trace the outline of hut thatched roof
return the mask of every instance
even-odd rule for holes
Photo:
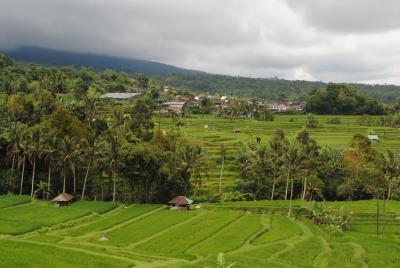
[[[167,203],[170,204],[174,204],[179,206],[182,205],[189,205],[193,203],[193,200],[190,199],[185,197],[186,196],[178,196],[172,199],[172,200]]]
[[[54,202],[68,202],[72,200],[75,197],[67,193],[61,193],[52,200]]]

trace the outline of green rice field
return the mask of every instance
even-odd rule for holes
[[[387,201],[385,205],[384,226],[381,236],[376,237],[376,201],[329,202],[325,204],[334,208],[343,207],[347,212],[354,212],[348,230],[335,236],[327,233],[325,229],[313,224],[302,212],[309,210],[312,204],[300,201],[293,201],[295,218],[287,218],[286,213],[289,202],[281,201],[230,202],[218,204],[200,204],[200,208],[189,211],[169,211],[165,205],[135,205],[127,206],[104,202],[76,202],[67,207],[56,207],[46,201],[31,200],[28,196],[0,196],[0,267],[220,267],[389,267],[400,268],[400,201]]]
[[[184,118],[179,120],[179,124],[175,121],[169,118],[163,118],[159,121],[155,119],[156,129],[159,123],[161,129],[169,130],[174,126],[184,136],[203,147],[209,158],[209,164],[210,168],[209,177],[203,185],[205,190],[212,190],[217,187],[220,174],[221,161],[220,150],[221,143],[226,147],[226,153],[222,183],[227,192],[237,181],[239,177],[239,168],[236,162],[237,149],[246,145],[251,142],[256,143],[256,137],[261,137],[261,144],[268,144],[275,130],[279,128],[285,131],[286,136],[289,140],[293,140],[298,132],[304,127],[304,123],[305,115],[290,115],[276,114],[273,122],[247,119],[232,120],[228,119],[218,119],[213,116],[195,116],[191,118]],[[379,137],[380,141],[372,145],[378,151],[384,153],[389,149],[400,153],[400,129],[387,127],[378,126],[379,116],[370,116],[375,126],[361,126],[359,123],[361,116],[323,115],[315,116],[319,122],[319,127],[312,129],[308,129],[311,138],[315,139],[321,147],[330,146],[328,147],[343,149],[349,146],[349,144],[354,134],[360,134],[367,135],[374,132]],[[328,120],[335,117],[340,118],[342,124],[326,124]],[[234,129],[239,129],[241,133],[234,133]]]

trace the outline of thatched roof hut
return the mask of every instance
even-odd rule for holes
[[[55,197],[52,201],[55,205],[63,206],[67,206],[68,205],[73,201],[74,198],[75,197],[67,193],[64,192]]]
[[[169,206],[170,204],[170,209],[174,210],[179,209],[185,209],[189,210],[190,208],[190,206],[193,202],[194,201],[184,196],[177,196],[168,202]]]

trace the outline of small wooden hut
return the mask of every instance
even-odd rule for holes
[[[368,135],[368,139],[372,142],[379,142],[379,137],[376,135]]]
[[[177,196],[168,202],[169,205],[171,210],[189,210],[191,209],[191,205],[193,202],[194,201],[184,196]]]
[[[68,206],[73,200],[74,198],[75,197],[67,193],[64,192],[55,197],[52,201],[55,204],[53,205],[64,206]]]

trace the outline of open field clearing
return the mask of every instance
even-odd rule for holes
[[[293,202],[298,216],[290,219],[286,217],[287,201],[234,202],[219,204],[204,204],[201,209],[189,211],[171,211],[160,205],[134,205],[127,207],[104,202],[77,202],[67,207],[55,207],[44,201],[32,200],[25,196],[1,196],[0,201],[0,256],[0,266],[11,267],[44,267],[50,263],[57,267],[75,266],[79,267],[199,267],[222,267],[235,263],[235,267],[400,267],[400,203],[395,201],[385,202],[385,216],[381,215],[381,235],[376,237],[376,204],[375,200],[348,202],[326,202],[326,205],[337,208],[343,207],[348,211],[354,212],[347,232],[335,236],[327,233],[325,229],[314,224],[304,216],[299,216],[311,207],[311,203],[297,201]]]

